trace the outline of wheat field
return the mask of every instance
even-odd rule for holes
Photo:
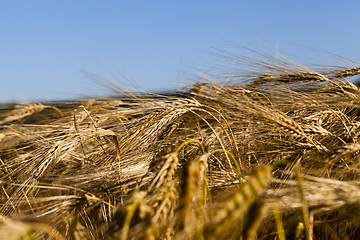
[[[360,142],[360,89],[347,79],[360,73],[360,67],[323,67],[314,71],[291,62],[261,61],[243,57],[230,61],[247,66],[248,70],[227,72],[227,82],[215,82],[210,79],[203,79],[179,93],[166,95],[129,93],[123,92],[117,97],[19,105],[3,105],[0,109],[0,239],[228,239],[360,239]]]

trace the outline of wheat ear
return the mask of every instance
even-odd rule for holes
[[[259,170],[254,173],[248,181],[240,186],[239,189],[232,193],[226,200],[222,201],[221,208],[215,212],[209,223],[205,227],[205,233],[209,234],[209,239],[225,238],[224,232],[229,232],[231,227],[237,222],[238,224],[242,222],[246,213],[251,205],[254,203],[255,199],[270,183],[272,178],[271,172],[272,166],[266,166]]]
[[[62,117],[64,116],[61,110],[58,108],[54,106],[50,106],[44,105],[40,103],[33,103],[21,108],[13,110],[10,114],[1,121],[0,120],[0,125],[2,124],[6,124],[14,121],[22,119],[35,113],[43,111],[46,108],[51,108],[57,111]]]

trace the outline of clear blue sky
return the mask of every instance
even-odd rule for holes
[[[86,73],[95,74],[114,82],[125,88],[132,87],[146,91],[173,90],[187,84],[187,79],[197,68],[206,71],[209,65],[216,64],[212,53],[216,52],[215,48],[227,50],[229,42],[250,47],[259,46],[248,34],[249,33],[279,51],[304,56],[311,55],[298,45],[329,51],[360,63],[359,29],[360,17],[360,1],[275,1],[257,1],[173,0],[119,1],[111,0],[98,1],[86,0],[18,0],[0,0],[0,101],[14,100],[27,101],[38,99],[65,99],[96,94],[108,93],[104,87],[87,77]]]

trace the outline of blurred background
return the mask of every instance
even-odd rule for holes
[[[145,1],[121,1],[109,0],[103,1],[81,0],[72,1],[68,0],[56,1],[40,0],[28,1],[22,0],[10,1],[0,0],[0,102],[69,99],[82,97],[103,96],[111,92],[94,79],[102,78],[112,82],[129,91],[141,91],[156,92],[177,90],[192,82],[200,74],[210,72],[216,76],[216,72],[221,72],[224,62],[216,56],[221,53],[238,51],[238,54],[246,54],[246,50],[232,45],[245,46],[259,51],[273,49],[296,61],[300,61],[324,64],[335,57],[320,51],[320,49],[360,63],[358,26],[360,22],[359,8],[360,1],[265,1],[197,0],[167,1],[163,0]]]

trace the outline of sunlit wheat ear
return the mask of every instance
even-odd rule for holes
[[[265,83],[274,82],[286,83],[291,84],[291,83],[308,82],[317,82],[330,81],[329,79],[322,75],[316,72],[301,72],[299,73],[289,74],[277,76],[269,75],[265,75],[260,77],[250,84],[252,87],[261,85]]]
[[[24,107],[17,109],[13,110],[9,115],[2,120],[1,119],[0,124],[5,124],[9,123],[13,121],[19,120],[23,118],[31,115],[35,113],[43,111],[46,108],[51,108],[58,112],[62,116],[64,116],[61,110],[54,106],[50,106],[44,105],[40,103],[33,103],[35,104],[30,104]]]
[[[215,211],[214,215],[204,229],[204,234],[210,239],[226,239],[227,235],[226,234],[232,235],[231,230],[233,227],[240,228],[239,233],[241,235],[243,231],[241,227],[247,224],[243,222],[245,215],[249,209],[249,208],[254,202],[256,198],[270,183],[272,178],[271,171],[272,167],[267,166],[259,170],[254,173],[247,182],[239,186],[239,189],[233,192],[230,196],[223,200],[219,203],[218,210]],[[256,218],[260,216],[255,216]]]
[[[162,157],[166,160],[163,165],[151,183],[149,187],[149,191],[155,190],[155,199],[157,196],[161,197],[153,203],[153,208],[157,209],[153,219],[154,222],[157,222],[160,217],[164,215],[163,213],[163,208],[167,209],[171,204],[175,197],[174,193],[176,192],[175,187],[174,176],[175,178],[175,172],[178,167],[179,161],[178,156],[178,152],[186,143],[180,146],[175,152],[168,154]]]
[[[198,209],[204,209],[204,203],[206,199],[207,188],[206,175],[207,162],[209,157],[212,153],[207,153],[189,162],[185,169],[181,178],[181,192],[180,196],[178,209],[176,209],[177,223],[177,228],[183,231],[180,236],[187,235],[191,235],[195,233],[200,225],[197,221],[204,221],[204,216],[197,216],[202,214]],[[177,236],[178,239],[183,237]]]
[[[343,78],[359,75],[360,73],[360,68],[358,67],[354,67],[356,68],[352,68],[338,71],[335,71],[331,74],[335,77],[339,78]]]
[[[275,123],[284,130],[288,132],[293,135],[293,136],[307,139],[318,151],[324,150],[327,148],[318,143],[316,143],[308,137],[304,131],[304,129],[294,120],[290,117],[286,116],[284,113],[264,108],[266,107],[260,106],[256,106],[255,104],[255,108],[260,111],[261,115],[265,118]]]
[[[304,126],[300,126],[302,127],[305,134],[310,134],[321,135],[325,136],[326,135],[331,135],[331,132],[330,132],[322,127],[318,125],[302,125]]]
[[[284,114],[283,114],[279,112],[275,112],[271,111],[272,112],[266,112],[266,109],[262,114],[264,117],[272,121],[280,126],[285,130],[286,130],[298,137],[305,137],[306,139],[306,136],[303,129],[302,130],[301,126],[292,119]]]
[[[39,103],[33,103],[35,104],[30,104],[21,108],[15,109],[6,117],[1,121],[0,120],[0,124],[4,124],[17,120],[19,120],[27,116],[29,116],[37,112],[39,112],[43,111],[45,107],[43,104]]]
[[[178,166],[179,158],[178,160],[178,155],[177,151],[172,153],[168,154],[164,157],[166,160],[164,164],[150,185],[149,189],[158,188],[162,186],[173,178],[176,170]]]
[[[329,124],[334,122],[336,119],[335,120],[336,115],[335,115],[337,111],[329,110],[320,110],[322,111],[318,111],[309,116],[308,116],[303,119],[309,122],[312,122],[316,123],[317,126],[323,126],[323,125],[325,121],[329,123]]]
[[[154,196],[152,196],[152,202],[151,207],[154,213],[151,218],[151,226],[149,225],[146,230],[146,234],[148,235],[159,236],[159,234],[170,230],[172,226],[169,222],[171,217],[173,214],[173,209],[178,199],[178,195],[176,187],[178,185],[177,181],[173,180],[164,187],[158,189],[154,192]],[[154,231],[155,228],[158,231]]]

